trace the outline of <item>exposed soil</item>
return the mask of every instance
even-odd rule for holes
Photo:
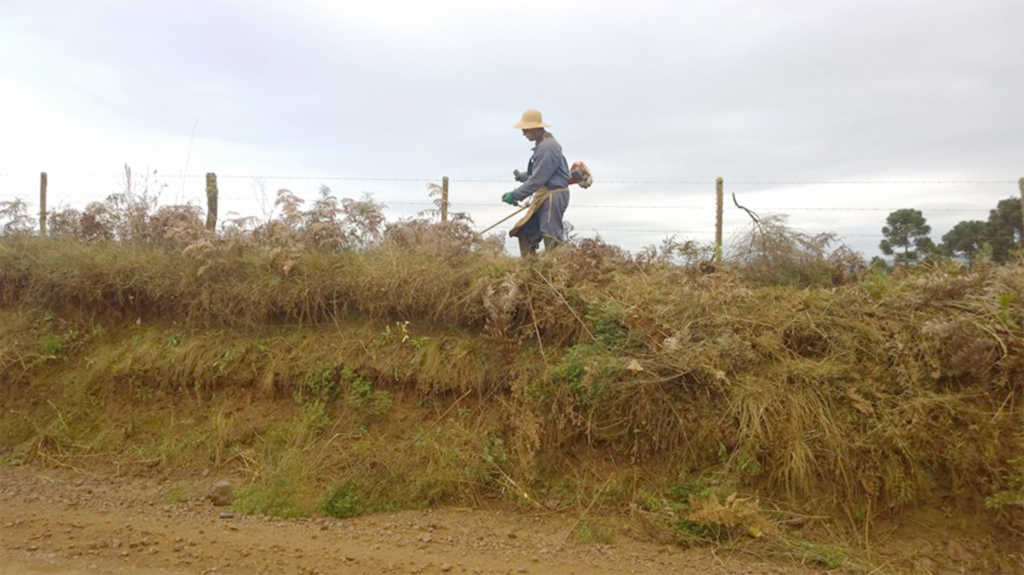
[[[113,476],[67,470],[18,466],[0,469],[0,571],[6,575],[49,574],[78,575],[121,574],[167,575],[190,574],[432,574],[436,573],[519,574],[645,573],[650,574],[819,574],[823,571],[807,566],[771,563],[748,555],[733,556],[711,549],[686,549],[640,541],[617,534],[612,544],[581,544],[569,535],[580,518],[574,515],[550,513],[534,514],[505,509],[438,509],[368,516],[344,520],[328,518],[285,520],[236,515],[200,496],[170,505],[165,494],[173,483],[158,478]]]

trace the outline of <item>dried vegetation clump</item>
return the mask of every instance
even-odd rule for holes
[[[388,417],[373,391],[353,391],[356,381],[390,393],[489,404],[500,417],[484,427],[439,427],[424,437],[444,431],[480,457],[458,464],[475,470],[465,485],[498,484],[533,501],[552,475],[577,473],[573,463],[592,458],[671,472],[669,482],[709,472],[732,478],[737,490],[792,501],[819,500],[857,513],[904,508],[952,493],[970,503],[1015,501],[1024,440],[1024,262],[922,265],[899,278],[858,268],[858,258],[842,250],[824,253],[831,238],[796,237],[777,220],[762,217],[746,244],[717,265],[706,250],[672,241],[634,256],[599,240],[580,240],[537,258],[519,260],[503,255],[499,239],[477,237],[463,217],[441,224],[428,216],[385,225],[373,200],[335,202],[327,193],[310,212],[284,190],[277,197],[283,216],[270,222],[234,221],[216,235],[138,233],[139,242],[118,241],[124,232],[46,239],[13,235],[0,242],[0,306],[14,331],[29,308],[67,323],[5,335],[0,355],[0,383],[9,388],[27,385],[46,370],[74,369],[87,388],[155,389],[204,397],[219,390],[254,388],[270,396],[315,399],[325,406],[347,397],[352,421],[363,430]],[[691,502],[693,517],[722,516],[722,525],[752,524],[768,532],[755,500],[723,493],[719,499]],[[428,465],[431,451],[414,442],[381,464],[393,469],[410,463],[410,449]],[[194,218],[187,211],[152,219],[159,229],[187,230]],[[257,466],[259,441],[242,438],[236,456]],[[53,334],[66,338],[57,353],[40,354],[32,347]],[[336,486],[334,506],[345,514],[354,483]],[[102,347],[81,371],[74,350],[89,345]],[[358,466],[327,458],[317,463],[326,475]],[[329,409],[317,425],[331,430]],[[421,488],[452,495],[438,484]]]

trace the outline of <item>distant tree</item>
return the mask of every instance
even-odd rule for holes
[[[881,251],[886,255],[894,255],[895,262],[905,264],[913,263],[934,251],[935,247],[928,235],[931,229],[921,211],[914,209],[901,209],[890,213],[886,220],[887,225],[881,229],[885,237],[880,244]],[[896,251],[902,248],[902,252]]]
[[[981,251],[984,245],[989,239],[989,223],[975,220],[973,221],[961,221],[949,232],[943,236],[941,247],[951,255],[959,255],[969,259]]]
[[[1000,201],[995,209],[990,211],[988,222],[988,240],[991,244],[993,260],[1002,263],[1008,261],[1011,250],[1024,247],[1024,221],[1022,221],[1021,200],[1017,198],[1011,198]]]

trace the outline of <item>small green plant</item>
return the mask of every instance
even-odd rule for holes
[[[712,475],[701,475],[701,476],[684,480],[669,487],[667,491],[670,498],[679,503],[687,505],[691,496],[703,501],[709,499],[712,493],[720,498],[725,498],[726,494],[717,477]]]
[[[26,455],[25,451],[20,449],[0,454],[0,466],[12,466],[20,464]]]
[[[485,460],[499,467],[508,462],[509,456],[508,450],[503,439],[499,437],[489,437],[484,441],[483,450],[483,455]]]
[[[385,330],[374,340],[373,344],[378,347],[389,343],[393,339],[397,339],[401,343],[409,342],[410,336],[408,332],[409,320],[402,322],[395,322],[393,331],[391,325],[385,326]]]
[[[302,446],[311,442],[320,437],[331,424],[331,420],[327,412],[326,404],[319,400],[313,400],[303,404],[299,412],[290,421],[272,430],[267,437],[272,441],[292,446]]]
[[[381,416],[391,410],[392,400],[390,393],[385,390],[374,390],[371,382],[359,375],[346,366],[342,370],[341,379],[347,386],[347,393],[346,398],[350,405],[365,417],[369,418]]]
[[[68,343],[66,337],[59,335],[50,333],[44,337],[41,346],[40,353],[45,356],[55,357],[61,352]]]
[[[1012,292],[1003,292],[997,295],[997,302],[1000,308],[1004,310],[1008,310],[1013,302],[1017,300],[1020,294],[1010,291]]]
[[[789,540],[786,545],[790,548],[789,553],[800,559],[800,561],[814,563],[828,569],[836,569],[847,564],[849,559],[845,551],[841,548],[837,546],[823,543],[803,540]]]
[[[588,407],[599,402],[604,392],[606,385],[622,362],[619,358],[609,354],[606,346],[599,344],[580,344],[567,349],[561,361],[550,370],[553,378],[566,380],[581,407]]]
[[[322,366],[306,374],[306,377],[301,381],[296,399],[300,402],[311,400],[318,401],[329,405],[339,397],[339,390],[337,384],[337,377],[334,370],[328,366]]]
[[[323,513],[329,516],[337,518],[348,518],[357,516],[363,513],[365,508],[364,502],[356,486],[351,483],[344,483],[335,487],[328,493],[323,502],[321,508]]]
[[[1012,470],[1005,478],[1007,489],[1001,490],[986,498],[985,503],[986,508],[995,509],[1011,506],[1019,506],[1024,507],[1024,455],[1009,461]]]
[[[299,487],[295,479],[283,473],[270,478],[262,484],[254,485],[239,489],[232,504],[232,509],[238,513],[249,514],[260,514],[273,517],[290,518],[304,517],[308,515],[306,511],[297,501],[299,494]]]
[[[759,476],[764,471],[758,458],[759,446],[756,441],[745,443],[734,452],[731,458],[731,463],[740,471],[751,477]]]
[[[227,349],[214,361],[213,366],[216,372],[220,375],[224,374],[232,363],[233,354],[231,349]]]
[[[703,475],[686,479],[669,487],[667,491],[667,513],[672,518],[671,523],[678,543],[692,542],[693,540],[718,541],[728,538],[730,531],[715,523],[693,520],[687,517],[693,509],[692,502],[704,502],[714,499],[726,499],[726,491],[718,477],[711,475]],[[724,446],[720,446],[720,456],[724,455]]]
[[[1000,293],[997,297],[997,304],[999,307],[998,318],[1008,327],[1016,330],[1021,328],[1011,315],[1011,307],[1019,297],[1019,293],[1013,291]]]
[[[871,296],[877,300],[883,299],[887,293],[888,289],[888,285],[889,275],[887,270],[883,269],[872,268],[862,281],[860,286]]]
[[[656,494],[641,488],[636,490],[632,496],[632,502],[638,508],[645,511],[656,513],[660,512],[665,508],[666,502]]]
[[[372,342],[375,347],[380,347],[394,340],[401,344],[407,344],[417,349],[421,349],[428,344],[431,338],[428,336],[412,336],[409,329],[410,321],[402,321],[389,325],[385,326],[385,330]]]
[[[577,526],[574,532],[577,542],[584,544],[598,544],[609,545],[613,543],[614,539],[614,530],[611,526],[589,521],[582,521]]]
[[[673,525],[677,542],[682,543],[696,539],[708,541],[722,541],[725,537],[725,531],[717,525],[685,519],[679,519]]]
[[[624,327],[619,318],[621,311],[614,306],[600,306],[596,304],[592,304],[587,307],[586,319],[590,321],[593,327],[595,337],[601,344],[611,347],[624,344],[628,336],[628,330]]]

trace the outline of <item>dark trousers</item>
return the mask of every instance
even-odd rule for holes
[[[521,256],[535,255],[541,241],[544,243],[545,251],[550,251],[559,245],[563,242],[557,238],[548,235],[538,236],[527,236],[521,232],[517,237]]]

